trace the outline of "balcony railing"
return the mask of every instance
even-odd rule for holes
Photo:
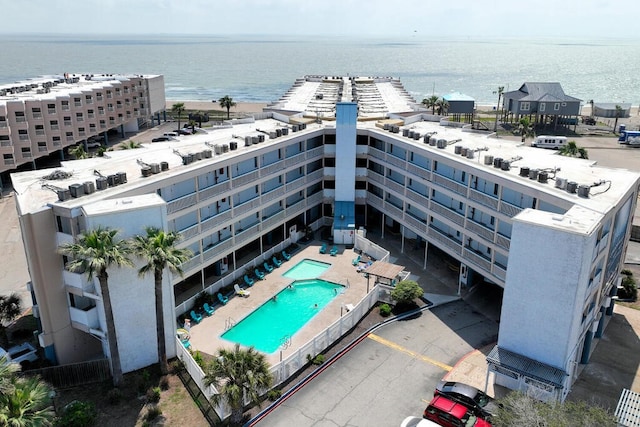
[[[442,186],[459,194],[463,195],[467,195],[467,187],[441,175],[433,174],[433,181]]]
[[[510,239],[497,233],[496,238],[496,244],[501,247],[505,249],[510,249]]]
[[[232,183],[234,188],[244,185],[248,183],[254,182],[258,179],[259,175],[259,171],[256,170],[236,177],[233,177]]]
[[[523,208],[513,205],[503,200],[502,202],[501,200],[499,211],[504,214],[510,217],[513,217],[520,213],[523,209]]]
[[[230,237],[207,249],[203,253],[203,257],[205,261],[214,258],[224,255],[233,247],[233,241]]]
[[[289,193],[298,189],[304,186],[305,185],[305,181],[304,176],[300,176],[295,179],[295,180],[291,182],[286,184],[285,189],[286,187],[286,193]]]
[[[430,206],[430,210],[439,215],[451,221],[460,226],[464,225],[464,217],[457,212],[445,207],[434,200],[432,200]]]
[[[469,189],[469,199],[473,200],[491,208],[497,211],[498,203],[498,199],[485,194],[473,189]]]
[[[404,170],[406,166],[406,160],[402,159],[401,159],[390,154],[388,154],[386,159],[387,163],[388,163],[403,169]]]
[[[82,329],[95,329],[99,328],[98,311],[97,307],[94,307],[84,310],[73,307],[69,307],[69,311],[71,320],[73,326],[73,323],[81,325]]]
[[[234,236],[234,240],[236,245],[251,239],[255,239],[259,236],[260,228],[260,224],[256,224],[243,231],[238,233]]]
[[[413,190],[409,188],[407,188],[406,195],[406,197],[414,202],[415,202],[422,206],[428,206],[429,201],[427,197],[418,193]]]
[[[262,177],[268,176],[284,168],[284,162],[282,161],[278,161],[274,163],[269,165],[262,168],[260,172]]]
[[[404,195],[404,185],[396,182],[388,178],[386,180],[386,185],[387,187],[395,192],[400,195]]]
[[[195,205],[196,201],[196,194],[190,194],[177,199],[167,203],[167,213],[170,214],[189,207]]]
[[[431,172],[413,164],[409,163],[406,166],[406,170],[414,175],[424,179],[427,180],[431,180]]]
[[[203,201],[223,193],[229,191],[230,187],[230,181],[226,181],[206,188],[199,191],[199,197],[201,201]]]
[[[407,214],[404,219],[408,226],[417,232],[426,232],[426,220],[421,220],[413,216],[407,212]]]
[[[499,266],[495,264],[493,266],[493,274],[500,279],[504,281],[506,278],[506,270]]]
[[[368,179],[381,185],[384,186],[385,180],[384,182],[384,177],[378,173],[372,170],[367,170],[367,175]]]
[[[466,228],[489,242],[493,243],[493,231],[469,219],[468,219],[466,224]]]
[[[246,213],[256,209],[260,206],[260,198],[256,196],[256,197],[241,204],[233,207],[233,216],[238,217]]]
[[[460,242],[445,234],[439,230],[433,227],[428,227],[428,236],[452,250],[455,254],[459,255],[461,252],[461,242]]]
[[[463,255],[465,259],[471,262],[480,267],[487,272],[491,272],[491,261],[486,259],[468,248],[463,249]]]
[[[184,240],[190,239],[190,238],[195,236],[199,233],[199,229],[198,224],[196,224],[192,226],[183,230],[179,231],[180,234]]]
[[[302,153],[295,155],[286,159],[285,160],[285,166],[286,168],[297,165],[301,165],[305,159],[305,153]]]
[[[285,214],[284,210],[282,210],[271,216],[267,218],[262,221],[262,228],[261,226],[262,231],[266,231],[270,229],[275,226],[280,225],[285,218]]]
[[[201,222],[201,231],[203,232],[212,228],[216,226],[220,226],[232,218],[232,213],[231,209],[225,211],[206,219]]]

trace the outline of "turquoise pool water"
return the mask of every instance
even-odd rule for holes
[[[340,293],[343,287],[333,283],[318,279],[307,280],[294,282],[291,288],[286,288],[277,294],[275,299],[270,299],[226,332],[221,335],[223,339],[246,346],[254,346],[257,350],[267,353],[272,353],[278,350],[284,339],[291,337],[335,297]]]
[[[309,259],[303,259],[290,269],[281,276],[295,280],[317,278],[326,270],[331,266],[331,264],[313,260]]]

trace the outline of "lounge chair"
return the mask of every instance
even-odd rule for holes
[[[337,256],[338,251],[338,247],[334,245],[331,249],[330,251],[330,255],[333,256]]]
[[[257,268],[254,271],[254,273],[258,279],[263,280],[265,279],[265,274]]]
[[[285,261],[286,260],[290,260],[291,256],[292,255],[288,254],[284,249],[283,251],[282,249],[281,254]]]
[[[226,305],[228,301],[228,297],[225,296],[220,293],[217,293],[217,296],[220,302],[224,305]]]
[[[255,281],[246,274],[244,276],[244,280],[247,285],[248,286],[250,287],[254,285]]]
[[[190,312],[190,316],[191,318],[196,324],[201,322],[203,318],[200,314],[195,312],[195,310],[191,310]]]
[[[359,254],[357,257],[352,260],[352,265],[354,266],[358,266],[359,262],[360,264],[361,257]]]
[[[203,305],[203,309],[207,316],[211,316],[214,312],[214,308],[209,305],[209,304],[205,302]]]
[[[322,254],[326,254],[327,248],[327,244],[325,243],[323,243],[319,250],[319,253]]]
[[[273,267],[265,261],[263,264],[263,266],[265,269],[267,273],[269,273],[273,271]]]
[[[283,263],[274,256],[272,257],[272,261],[275,267],[276,268],[281,267],[279,266]]]
[[[189,340],[181,340],[182,345],[186,348],[184,349],[189,349],[191,346],[191,344]]]
[[[249,297],[250,295],[250,291],[243,289],[242,290],[238,284],[234,284],[234,288],[236,295],[238,295],[244,297]]]

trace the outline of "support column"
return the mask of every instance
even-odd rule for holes
[[[606,315],[611,316],[613,315],[615,305],[615,301],[610,297],[607,297],[605,303],[605,308],[606,306],[605,313]]]
[[[404,254],[404,226],[401,225],[401,253]]]
[[[581,357],[580,364],[587,364],[590,358],[592,342],[594,335],[597,329],[598,323],[594,322],[589,329],[586,334]]]
[[[601,338],[603,333],[605,316],[604,315],[604,307],[601,307],[600,312],[600,316],[595,335],[595,338]]]
[[[385,215],[386,214],[382,213],[382,217],[381,232],[381,238],[384,239],[385,221]]]
[[[429,241],[425,240],[425,248],[424,257],[423,270],[426,270],[428,254]]]

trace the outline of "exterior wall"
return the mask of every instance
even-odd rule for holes
[[[145,107],[150,115],[156,113],[154,112],[164,111],[166,107],[165,89],[164,78],[161,74],[160,76],[151,77],[144,80],[148,87],[146,92],[148,96]]]
[[[336,115],[336,183],[355,183],[356,130],[357,116],[357,103],[338,103]],[[355,187],[352,185],[336,185],[335,200],[340,201],[349,201],[353,202],[355,199]]]

